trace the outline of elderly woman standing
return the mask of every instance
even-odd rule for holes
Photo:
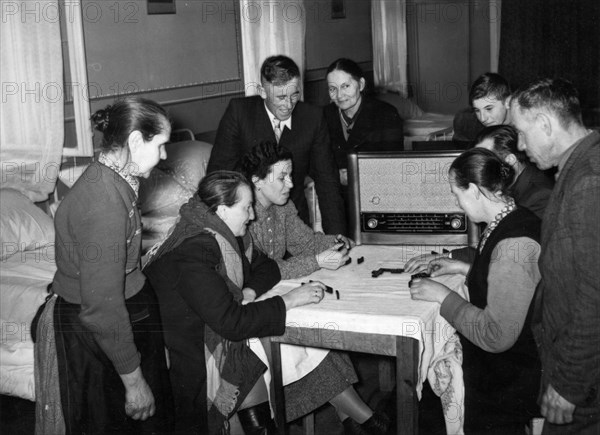
[[[332,102],[323,110],[328,125],[330,140],[338,166],[342,174],[347,167],[347,153],[360,145],[371,144],[377,144],[401,150],[403,149],[403,123],[396,109],[389,104],[364,95],[366,84],[364,73],[358,64],[350,59],[340,58],[333,62],[327,69],[327,80],[329,96]],[[342,184],[347,184],[344,175],[342,175]]]
[[[475,148],[462,154],[452,163],[449,173],[450,187],[459,205],[472,221],[488,224],[479,241],[476,257],[472,265],[448,258],[435,259],[429,263],[428,270],[433,277],[450,273],[465,274],[470,297],[469,302],[441,284],[426,278],[414,280],[410,291],[413,299],[433,301],[441,304],[440,313],[459,332],[464,353],[463,367],[465,386],[465,433],[525,433],[525,424],[540,413],[536,402],[541,373],[540,361],[531,330],[532,302],[540,276],[537,262],[539,255],[540,219],[527,209],[517,207],[508,193],[513,177],[513,168],[487,149]]]
[[[92,118],[96,129],[103,133],[102,151],[98,159],[88,167],[61,202],[55,215],[57,271],[51,287],[52,295],[33,321],[37,324],[36,361],[46,364],[55,356],[46,352],[48,325],[53,318],[58,373],[46,373],[36,379],[36,384],[47,385],[54,380],[58,381],[66,434],[147,433],[167,431],[170,411],[170,392],[159,316],[154,293],[140,270],[141,220],[137,205],[138,177],[147,177],[154,166],[167,156],[163,145],[169,140],[171,127],[165,110],[155,102],[138,98],[127,98],[94,113]],[[38,431],[49,433],[50,418],[62,421],[57,415],[47,417],[44,413],[55,405],[46,403],[42,408],[42,422],[38,421]]]

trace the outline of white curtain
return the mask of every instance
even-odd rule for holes
[[[373,57],[374,83],[376,88],[397,92],[404,97],[408,97],[407,58],[406,6],[406,0],[372,0],[371,6]]]
[[[501,0],[490,0],[489,6],[490,38],[490,72],[498,72],[500,46],[501,18]]]
[[[61,40],[57,0],[41,1],[21,1],[7,2],[2,4],[1,52],[2,108],[0,118],[0,136],[1,188],[10,187],[21,191],[34,201],[44,201],[54,189],[61,161],[64,133],[64,97]]]
[[[249,96],[257,94],[257,86],[260,82],[260,68],[264,59],[270,56],[280,54],[285,55],[294,60],[303,74],[305,63],[305,42],[306,14],[304,9],[303,0],[258,1],[242,0],[241,5],[241,25],[243,56],[243,67],[245,87],[245,94]]]

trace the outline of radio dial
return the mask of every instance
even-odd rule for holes
[[[450,220],[450,224],[451,228],[456,230],[461,228],[463,223],[463,221],[461,217],[454,217]]]
[[[378,226],[378,222],[377,219],[373,218],[371,218],[367,221],[367,225],[370,229],[374,229]]]

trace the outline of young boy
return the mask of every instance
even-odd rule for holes
[[[458,112],[454,119],[454,141],[473,142],[484,127],[507,124],[510,123],[508,107],[510,103],[510,88],[508,82],[501,76],[495,73],[485,73],[477,78],[472,85],[469,94],[469,101],[471,108]]]
[[[469,95],[469,100],[475,114],[479,122],[487,127],[496,125],[509,124],[510,88],[508,82],[500,75],[493,73],[485,73],[476,79],[471,87]]]

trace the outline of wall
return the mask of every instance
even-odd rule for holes
[[[489,41],[489,2],[478,0],[455,0],[451,2],[436,0],[407,0],[408,61],[409,77],[412,95],[416,103],[425,111],[452,114],[468,106],[468,93],[470,84],[478,75],[489,70],[490,60]]]
[[[176,14],[148,15],[145,0],[102,1],[83,0],[84,32],[88,69],[89,91],[75,87],[71,92],[84,92],[90,103],[92,113],[110,103],[120,94],[132,93],[156,100],[166,106],[173,120],[174,128],[189,128],[195,133],[215,131],[230,98],[244,95],[239,21],[241,12],[238,0],[222,1],[176,0]],[[328,98],[324,81],[326,67],[336,58],[344,56],[358,60],[368,73],[372,70],[372,59],[370,23],[370,0],[344,0],[345,18],[335,19],[331,17],[332,0],[305,0],[307,62],[305,100],[320,104],[328,103]],[[72,106],[66,104],[66,146],[73,146],[76,139]]]
[[[244,94],[243,90],[239,18],[242,13],[238,1],[176,0],[176,15],[147,15],[145,0],[98,1],[83,0],[84,28],[89,78],[92,85],[86,94],[89,98],[92,112],[111,103],[116,95],[133,91],[162,103],[169,109],[175,128],[189,128],[195,133],[214,131],[230,99]],[[489,68],[489,41],[488,2],[481,0],[459,0],[452,2],[429,0],[408,0],[407,7],[409,39],[409,74],[416,100],[425,110],[452,113],[467,105],[468,87],[473,78]],[[328,104],[325,73],[327,66],[338,57],[348,57],[360,63],[368,78],[372,77],[371,0],[344,0],[344,18],[332,18],[332,0],[305,0],[306,20],[306,49],[305,100],[317,104]],[[66,105],[66,146],[76,143],[72,107]],[[86,92],[82,88],[71,92]]]
[[[176,0],[176,14],[148,15],[146,0],[106,1],[83,0],[82,4],[84,33],[89,86],[87,90],[76,86],[71,92],[81,92],[89,99],[92,113],[112,102],[119,95],[134,94],[153,99],[167,107],[172,118],[174,128],[188,128],[195,132],[215,130],[230,97],[243,95],[241,44],[239,36],[239,21],[240,9],[238,0],[220,1]],[[66,107],[66,146],[75,143],[75,127],[71,104]]]
[[[307,12],[306,33],[306,60],[307,68],[305,80],[305,100],[312,103],[321,105],[329,103],[325,74],[327,67],[337,58],[346,57],[354,60],[360,64],[369,77],[372,70],[372,53],[370,0],[344,0],[345,18],[334,19],[331,17],[332,5],[332,0],[305,0],[305,7]]]
[[[477,77],[486,72],[490,72],[491,62],[490,43],[490,21],[498,19],[498,9],[497,5],[490,6],[489,1],[476,1],[470,3],[469,50],[469,62],[470,66],[469,83],[472,83]]]
[[[495,10],[491,12],[488,0],[407,0],[407,31],[409,79],[413,98],[425,111],[452,114],[468,106],[468,91],[472,80],[490,69],[490,20],[495,18]],[[305,100],[318,104],[326,104],[328,100],[325,79],[325,70],[332,61],[339,57],[348,57],[360,63],[368,78],[372,80],[371,2],[367,0],[348,0],[344,2],[346,14],[345,19],[331,19],[331,0],[307,1],[307,34],[306,38],[307,66],[305,89]]]

